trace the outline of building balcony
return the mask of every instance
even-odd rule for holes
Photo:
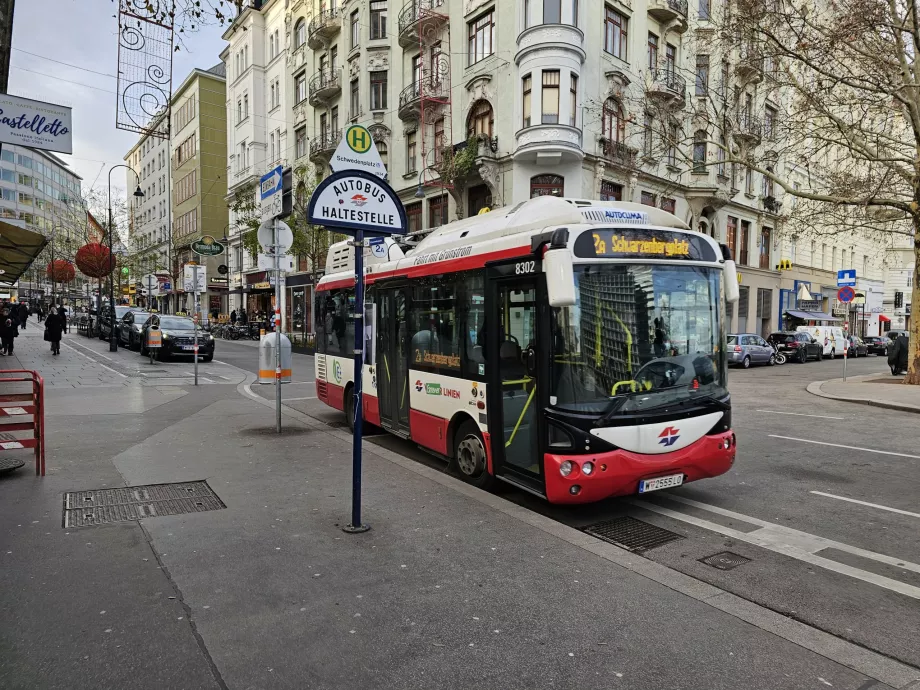
[[[335,68],[326,68],[316,73],[310,80],[308,88],[308,99],[310,106],[319,107],[325,106],[328,102],[337,97],[341,94],[341,86],[340,71]]]
[[[519,34],[516,41],[518,49],[515,55],[515,63],[522,68],[526,68],[525,61],[529,62],[529,58],[537,60],[544,59],[546,51],[550,46],[553,51],[563,51],[574,54],[568,57],[576,57],[580,63],[584,63],[586,58],[586,52],[584,48],[584,33],[576,27],[562,24],[553,24],[545,25],[541,24],[529,27]]]
[[[686,81],[672,69],[656,69],[651,83],[648,88],[648,97],[661,106],[677,109],[682,109],[686,103]]]
[[[331,40],[341,30],[341,17],[339,11],[334,8],[319,12],[311,21],[308,27],[308,46],[313,50],[320,50],[326,48]]]
[[[342,131],[327,129],[317,136],[313,138],[310,144],[310,161],[317,164],[326,162],[332,155],[340,142],[342,135]]]
[[[750,148],[760,144],[762,137],[762,125],[759,119],[751,115],[747,111],[742,111],[735,124],[733,135],[736,141],[740,144]]]
[[[446,26],[449,20],[447,13],[447,4],[441,0],[412,0],[400,10],[398,17],[398,44],[405,49],[417,49],[420,44],[420,35],[435,36]]]
[[[405,121],[419,119],[423,98],[427,101],[426,110],[444,104],[447,93],[447,84],[443,79],[433,80],[429,78],[419,83],[413,83],[403,89],[399,96],[398,117]]]
[[[636,164],[638,151],[625,145],[621,142],[613,141],[602,137],[599,141],[599,147],[604,158],[615,166],[627,169],[636,169]]]
[[[515,149],[512,155],[515,161],[519,160],[548,165],[554,165],[564,161],[569,162],[583,160],[585,154],[582,147],[582,132],[578,128],[561,124],[538,124],[523,128],[515,134]]]
[[[688,27],[688,4],[687,0],[650,0],[648,7],[648,14],[661,23],[666,23],[673,22],[672,29],[681,34],[687,31]]]
[[[756,84],[763,80],[763,57],[758,48],[750,44],[742,44],[739,50],[739,58],[736,64],[735,69],[736,74],[740,81],[745,83]]]
[[[769,214],[776,215],[780,214],[782,206],[776,197],[771,195],[761,196],[761,204],[764,211]]]

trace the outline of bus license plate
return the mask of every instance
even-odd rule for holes
[[[683,474],[677,474],[668,476],[645,480],[640,481],[639,488],[639,493],[644,493],[679,486],[683,483]]]

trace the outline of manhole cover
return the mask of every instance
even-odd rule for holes
[[[182,483],[151,485],[82,491],[64,493],[64,517],[63,524],[64,528],[99,525],[116,522],[137,520],[142,518],[218,510],[226,507],[204,480]]]
[[[699,560],[701,562],[721,570],[727,571],[746,563],[752,559],[747,558],[731,552],[721,552]]]
[[[7,472],[11,472],[25,465],[24,460],[4,458],[0,458],[0,474],[3,474]]]
[[[584,527],[583,531],[596,537],[620,547],[632,551],[642,551],[658,547],[675,540],[682,539],[682,535],[670,531],[632,517],[623,516]]]

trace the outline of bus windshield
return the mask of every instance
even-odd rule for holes
[[[603,414],[634,413],[701,398],[725,397],[725,366],[720,314],[720,269],[681,265],[582,264],[575,267],[576,305],[554,310],[551,405],[572,411]]]

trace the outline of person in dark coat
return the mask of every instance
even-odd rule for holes
[[[49,314],[45,322],[45,340],[51,343],[51,353],[55,355],[60,355],[60,343],[66,322],[66,318],[61,307],[56,311],[52,310]]]
[[[896,376],[902,373],[906,373],[908,362],[909,340],[906,335],[900,334],[888,348],[888,362],[892,375]]]
[[[29,314],[30,310],[28,304],[24,303],[19,303],[18,310],[18,315],[22,330],[26,330],[27,321]]]
[[[13,314],[14,308],[4,308],[0,314],[0,345],[2,345],[2,354],[12,356],[14,349],[14,338],[19,336],[18,325],[18,314]]]
[[[230,322],[231,324],[235,324],[237,319],[237,313],[235,309],[233,309],[230,314]]]

